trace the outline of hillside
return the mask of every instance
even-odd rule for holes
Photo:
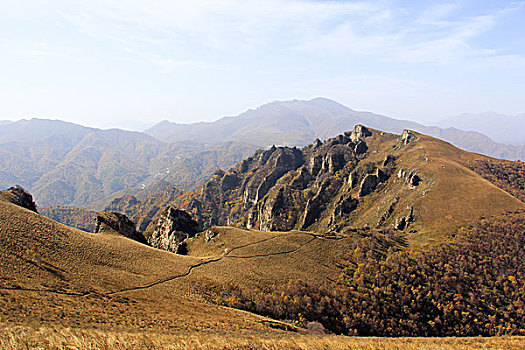
[[[272,333],[272,328],[268,327],[264,318],[203,302],[200,297],[192,292],[187,276],[201,265],[210,264],[215,259],[181,256],[150,248],[110,231],[99,234],[91,234],[56,223],[36,213],[11,203],[0,196],[0,308],[0,323],[5,324],[72,326],[78,328],[94,328],[104,330],[137,330],[181,332],[210,332],[235,330],[240,333],[261,332]]]
[[[295,336],[294,332],[306,332],[295,326],[209,303],[203,297],[200,287],[212,283],[220,285],[230,279],[251,287],[261,287],[270,281],[283,282],[291,278],[300,278],[315,283],[329,283],[344,261],[348,250],[355,245],[355,239],[348,237],[327,237],[304,232],[270,233],[217,227],[213,229],[214,238],[210,247],[204,246],[203,235],[197,236],[188,256],[177,255],[148,247],[126,238],[111,230],[96,234],[91,234],[62,225],[12,203],[12,192],[0,192],[0,311],[0,324],[4,326],[20,324],[30,326],[73,327],[77,329],[97,329],[105,331],[146,331],[151,335],[168,331],[171,335],[214,334],[247,337],[263,334],[272,339]],[[398,245],[397,240],[390,240],[392,245]]]
[[[515,259],[523,254],[523,211],[487,219],[465,231],[455,231],[456,243],[436,246],[431,252],[411,252],[406,250],[408,234],[392,230],[360,229],[343,234],[329,235],[301,231],[269,232],[222,227],[214,227],[186,241],[188,255],[182,256],[150,248],[106,229],[102,233],[90,234],[61,225],[13,203],[20,192],[0,192],[0,324],[10,335],[15,324],[42,330],[49,328],[96,332],[128,332],[126,338],[133,339],[133,333],[146,331],[150,345],[160,341],[168,332],[173,341],[200,339],[197,347],[240,344],[239,339],[252,339],[251,348],[265,339],[264,344],[292,349],[325,348],[347,348],[358,340],[353,338],[313,335],[331,332],[354,335],[482,335],[523,334],[524,319],[520,307],[523,303],[523,268]],[[237,310],[238,308],[289,321],[285,322]],[[523,338],[511,338],[512,348],[520,348]],[[397,344],[394,339],[378,347],[383,348]],[[413,341],[406,340],[398,348],[404,348]],[[471,339],[461,339],[464,347]],[[481,346],[478,340],[472,346]]]
[[[33,119],[10,123],[0,127],[0,163],[4,166],[0,172],[0,188],[6,188],[14,183],[18,183],[32,192],[38,200],[39,206],[60,205],[86,206],[102,200],[120,191],[146,188],[161,180],[170,181],[184,188],[191,188],[211,174],[217,167],[229,167],[254,151],[255,147],[233,142],[229,142],[208,146],[202,143],[190,142],[167,144],[159,141],[145,134],[114,129],[110,130],[100,130],[58,121]],[[106,203],[94,209],[102,209]]]
[[[395,238],[392,231],[384,233],[383,240],[377,235],[355,240],[355,248],[349,250],[349,258],[341,276],[333,285],[318,286],[304,279],[289,280],[285,283],[270,283],[262,288],[245,286],[234,280],[212,289],[211,299],[218,300],[224,305],[243,309],[277,318],[295,319],[300,323],[311,321],[319,322],[331,332],[355,335],[388,336],[486,336],[508,334],[525,334],[523,306],[525,299],[523,292],[525,270],[520,262],[525,250],[525,226],[524,211],[519,211],[482,220],[451,235],[455,240],[451,243],[440,244],[427,251],[407,251],[391,245],[384,238]]]
[[[509,194],[470,170],[470,163],[490,158],[460,150],[443,141],[407,130],[400,136],[358,126],[354,130],[322,142],[318,140],[303,148],[274,147],[265,151],[259,151],[226,172],[218,171],[200,190],[177,199],[180,206],[189,212],[205,227],[216,225],[228,225],[272,231],[305,230],[315,232],[347,232],[357,227],[393,227],[410,233],[411,241],[422,243],[431,242],[448,231],[484,216],[525,208],[525,203]]]
[[[469,128],[461,130],[447,125],[442,128],[431,126],[427,126],[407,120],[400,120],[368,112],[361,112],[352,110],[334,101],[324,98],[317,98],[307,101],[296,100],[290,101],[276,101],[261,106],[254,110],[250,110],[235,117],[224,117],[214,122],[187,124],[179,124],[163,121],[144,132],[166,142],[176,141],[205,139],[210,143],[221,142],[225,140],[243,142],[257,145],[263,147],[274,145],[292,146],[303,146],[312,142],[317,138],[322,140],[344,132],[350,129],[355,125],[361,124],[391,133],[400,133],[405,129],[413,130],[445,140],[463,149],[495,157],[509,159],[525,159],[525,147],[510,145],[513,140],[501,140],[497,143],[486,136]],[[493,129],[499,129],[496,124]]]

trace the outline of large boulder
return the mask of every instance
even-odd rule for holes
[[[135,224],[124,214],[116,212],[99,212],[96,217],[96,221],[94,233],[107,233],[112,231],[139,242],[142,243],[147,244],[145,237],[139,232],[135,229]]]
[[[148,243],[153,247],[164,250],[170,251],[176,253],[181,253],[184,246],[182,242],[187,238],[195,236],[195,234],[201,230],[197,222],[193,220],[191,216],[187,212],[168,206],[160,216],[154,230],[148,239]]]
[[[11,203],[18,205],[32,211],[37,212],[36,205],[31,194],[26,190],[22,187],[18,185],[10,188],[5,191],[2,191],[3,197],[7,199]]]

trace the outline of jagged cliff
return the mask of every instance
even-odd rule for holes
[[[212,179],[203,186],[200,192],[188,205],[188,209],[193,212],[204,227],[215,225],[232,225],[269,231],[298,229],[323,231],[340,230],[360,223],[359,218],[353,214],[358,208],[367,206],[365,198],[383,189],[393,176],[397,182],[406,182],[405,191],[409,192],[423,181],[415,169],[405,169],[398,166],[396,156],[418,138],[408,131],[401,136],[377,132],[359,125],[351,131],[325,141],[317,140],[312,144],[303,148],[274,147],[256,153],[227,172],[217,171]],[[375,226],[392,225],[405,228],[414,220],[411,207],[398,207],[400,193],[393,194],[388,209],[374,222]]]
[[[447,232],[479,217],[522,208],[523,203],[476,174],[469,167],[472,161],[488,159],[484,156],[463,151],[443,141],[408,130],[399,135],[387,133],[358,125],[354,129],[324,141],[318,140],[303,148],[274,146],[257,152],[227,171],[219,170],[197,191],[184,193],[176,191],[158,201],[152,196],[138,202],[131,198],[122,198],[113,203],[131,209],[132,218],[147,217],[149,222],[144,232],[148,240],[163,221],[159,219],[162,207],[168,205],[184,210],[191,215],[202,230],[219,225],[274,231],[302,230],[323,233],[352,231],[358,228],[393,228],[411,233],[415,240],[425,244],[444,236]],[[160,248],[177,252],[184,235],[173,235],[165,230],[154,243]],[[148,215],[145,208],[155,208]]]
[[[430,232],[431,236],[419,237],[424,241],[436,234],[440,235],[458,225],[477,218],[507,209],[521,208],[523,204],[471,172],[467,165],[470,161],[487,157],[460,150],[443,141],[407,130],[400,135],[382,132],[358,125],[353,130],[324,141],[318,140],[304,148],[276,147],[259,151],[227,171],[220,170],[197,192],[188,197],[181,207],[191,213],[204,229],[218,224],[272,231],[302,230],[320,232],[343,232],[360,227],[390,227],[413,233],[421,231]],[[502,203],[500,208],[494,209],[494,202]]]

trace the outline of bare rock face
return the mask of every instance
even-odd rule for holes
[[[366,175],[361,183],[359,192],[358,197],[363,197],[369,194],[375,190],[380,181],[379,182],[379,177],[375,174],[370,174]]]
[[[365,142],[361,141],[358,141],[355,146],[354,149],[354,151],[357,155],[361,155],[366,153],[368,149],[368,147]]]
[[[400,169],[397,174],[398,178],[399,178],[403,179],[410,188],[413,189],[419,185],[422,181],[421,177],[419,176],[418,171],[414,169],[410,170],[404,169]]]
[[[368,137],[373,135],[372,134],[367,128],[362,125],[356,125],[353,130],[350,134],[349,136],[352,142],[356,143],[363,138],[364,138]]]
[[[347,197],[343,197],[336,203],[334,211],[334,215],[337,216],[341,216],[350,213],[356,209],[358,205],[358,201],[350,196]]]
[[[415,138],[415,136],[412,132],[411,130],[407,130],[405,129],[402,134],[400,138],[400,140],[403,145],[407,145],[409,142]]]
[[[390,154],[389,153],[383,162],[383,166],[385,167],[386,166],[392,165],[394,164],[396,159],[393,155]]]
[[[184,248],[183,241],[187,238],[195,236],[196,233],[200,231],[200,228],[197,222],[193,220],[187,212],[168,206],[160,216],[157,223],[154,231],[148,239],[148,243],[153,247],[164,250],[170,251],[176,253],[181,253]]]
[[[36,205],[30,193],[22,187],[18,185],[14,186],[3,192],[7,199],[12,203],[20,206],[32,211],[37,212]]]
[[[138,241],[138,242],[146,244],[147,242],[144,236],[140,232],[136,231],[135,225],[126,215],[116,212],[99,212],[96,217],[96,221],[94,233],[102,233],[106,231],[114,231],[128,238]]]
[[[354,188],[357,186],[359,179],[359,175],[357,171],[353,171],[349,176],[347,182],[350,187],[350,188]]]
[[[187,211],[194,213],[193,217],[205,230],[217,224],[271,231],[310,230],[317,232],[342,232],[357,223],[361,224],[359,214],[376,205],[381,212],[369,220],[377,220],[377,225],[392,225],[399,216],[406,216],[406,212],[400,213],[395,196],[387,196],[388,191],[398,191],[397,180],[390,178],[398,172],[398,164],[405,164],[399,158],[404,151],[400,145],[401,136],[376,132],[358,124],[353,130],[323,141],[319,140],[300,149],[287,147],[273,147],[259,151],[226,172],[217,172],[187,204],[182,204]],[[168,233],[151,238],[150,244],[176,252],[177,246],[186,236],[171,238]],[[420,176],[414,173],[406,183],[417,187]],[[411,194],[403,191],[400,196]],[[375,205],[374,200],[382,200]]]
[[[410,224],[414,220],[413,213],[413,208],[411,207],[409,208],[409,212],[406,216],[398,217],[394,223],[394,227],[399,230],[405,230]]]

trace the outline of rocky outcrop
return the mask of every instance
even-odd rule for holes
[[[363,197],[369,194],[374,191],[379,183],[379,178],[377,175],[373,174],[367,174],[361,183],[359,192],[358,197]]]
[[[414,169],[408,170],[410,169],[399,169],[398,174],[397,172],[397,177],[403,179],[408,186],[412,189],[413,189],[419,185],[422,181],[422,180],[418,173],[418,170]]]
[[[337,193],[342,185],[341,181],[331,178],[327,178],[321,182],[315,195],[307,200],[304,210],[304,214],[299,226],[303,231],[321,219],[323,213]]]
[[[415,139],[415,136],[411,130],[407,130],[405,129],[402,134],[400,138],[400,140],[401,144],[406,145],[412,140]]]
[[[367,137],[372,136],[372,132],[362,125],[356,125],[353,130],[353,131],[349,133],[350,140],[354,143],[356,143],[363,138]],[[345,132],[345,136],[347,135]]]
[[[359,177],[360,177],[357,171],[353,171],[349,176],[347,182],[351,189],[355,188],[357,185],[359,181]]]
[[[37,212],[36,205],[31,194],[26,190],[22,187],[18,185],[10,188],[3,192],[5,198],[12,203],[25,208],[32,211]]]
[[[187,212],[168,206],[159,217],[154,230],[148,239],[148,243],[153,247],[164,250],[170,251],[176,253],[181,253],[184,248],[183,241],[187,238],[195,236],[196,233],[200,231],[200,228],[197,222],[193,220]]]
[[[138,241],[138,242],[146,244],[147,242],[145,238],[141,233],[136,231],[135,224],[124,214],[116,212],[98,212],[95,221],[95,228],[94,233],[100,233],[115,232],[128,238]]]
[[[366,153],[368,149],[368,147],[365,142],[361,141],[359,141],[355,144],[354,148],[354,152],[358,155],[362,155]]]
[[[357,125],[353,130],[324,141],[318,140],[304,148],[277,147],[261,150],[229,170],[216,172],[210,180],[202,186],[200,192],[185,202],[184,209],[195,214],[194,218],[204,229],[216,225],[228,225],[272,231],[305,230],[313,230],[327,232],[342,230],[358,219],[353,213],[363,205],[363,211],[372,204],[365,197],[386,187],[391,175],[396,173],[396,159],[403,150],[399,146],[399,136],[383,133],[376,133],[361,125]],[[387,221],[390,226],[396,213],[391,213],[392,217]]]
[[[414,218],[413,215],[413,207],[409,207],[409,212],[407,215],[400,217],[397,218],[394,224],[394,227],[398,230],[405,230],[412,222]]]
[[[397,204],[399,200],[400,199],[396,197],[388,206],[388,207],[385,212],[381,216],[377,226],[380,227],[389,219],[394,211]]]
[[[383,166],[385,167],[390,165],[394,165],[396,159],[393,155],[389,154],[388,154],[383,162]]]
[[[377,168],[373,174],[367,174],[363,179],[361,183],[358,196],[363,197],[371,193],[376,189],[379,184],[387,180],[389,176],[386,172],[378,168]]]
[[[356,209],[358,205],[358,200],[349,196],[345,197],[341,197],[341,198],[335,205],[333,215],[337,217],[338,216],[342,216],[350,213]]]

